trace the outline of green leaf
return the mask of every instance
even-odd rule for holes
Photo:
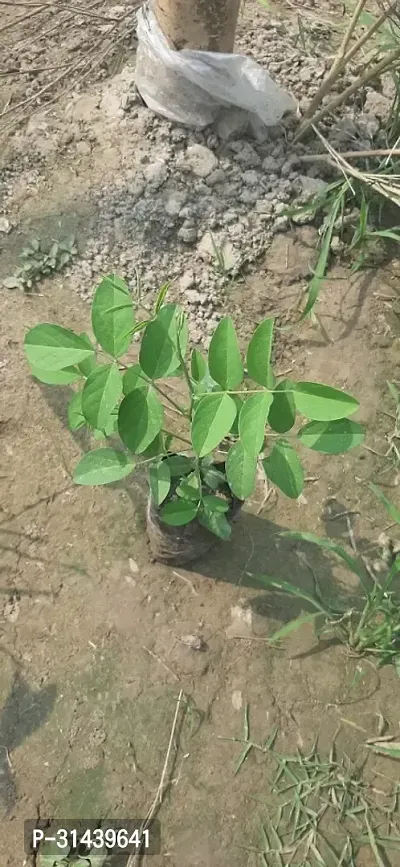
[[[250,573],[252,578],[259,582],[263,586],[272,587],[282,593],[302,599],[312,605],[319,612],[329,617],[330,611],[321,604],[316,597],[308,593],[292,583],[270,577],[267,575],[254,575]],[[280,535],[287,535],[289,534],[283,533]]]
[[[194,460],[184,455],[170,455],[166,460],[170,469],[171,477],[181,477],[189,474],[193,470],[194,464]]]
[[[343,204],[343,198],[347,189],[347,184],[343,184],[340,194],[331,199],[329,216],[324,229],[320,251],[314,274],[308,286],[308,297],[306,305],[301,317],[303,319],[307,317],[317,302],[321,286],[326,275],[327,266],[330,254],[331,244],[335,223],[340,209]]]
[[[220,391],[220,387],[211,377],[207,367],[205,375],[200,382],[193,381],[193,389],[196,397],[216,391]]]
[[[263,446],[265,435],[265,429],[268,413],[272,403],[273,397],[271,393],[267,392],[261,392],[252,395],[245,400],[239,415],[239,434],[240,440],[244,448],[250,456],[257,457]]]
[[[271,363],[271,355],[273,340],[274,318],[267,318],[258,325],[250,341],[247,352],[246,363],[248,374],[255,382],[267,388],[273,387]]]
[[[198,507],[196,503],[183,499],[178,499],[180,500],[170,502],[165,505],[160,513],[160,517],[163,522],[172,526],[182,526],[187,524],[196,518]]]
[[[93,435],[96,440],[103,440],[109,437],[117,431],[118,423],[118,414],[115,410],[110,416],[104,430],[95,430]]]
[[[389,501],[377,485],[370,483],[369,487],[384,506],[387,512],[394,522],[400,524],[400,512],[394,504]]]
[[[83,414],[82,409],[82,391],[75,393],[69,404],[68,411],[68,420],[71,431],[77,430],[86,424],[86,420]]]
[[[191,377],[196,383],[200,383],[204,378],[207,374],[207,364],[201,353],[197,349],[193,349],[191,357]]]
[[[345,418],[327,422],[310,422],[301,428],[298,433],[298,438],[301,443],[318,452],[322,453],[335,455],[344,453],[355,447],[360,445],[364,439],[364,431],[361,425],[349,419]]]
[[[227,482],[225,475],[214,467],[210,467],[203,471],[202,472],[203,481],[210,489],[215,491],[219,488],[226,486]]]
[[[115,359],[120,358],[129,348],[131,341],[129,332],[134,326],[135,319],[132,299],[129,289],[123,280],[113,273],[102,280],[95,293],[92,305],[92,327],[94,335],[102,348]]]
[[[269,457],[263,461],[263,465],[266,476],[271,482],[279,487],[287,497],[297,499],[302,492],[304,483],[304,475],[303,468],[295,450],[291,444],[283,439],[276,442]]]
[[[400,742],[379,742],[381,743],[370,744],[366,744],[367,748],[378,754],[388,757],[392,759],[400,759]]]
[[[88,376],[82,394],[82,411],[85,418],[95,429],[104,430],[109,420],[110,415],[115,408],[122,393],[122,377],[116,364],[107,364],[99,366]]]
[[[193,449],[199,457],[203,457],[217,447],[221,441],[229,432],[235,419],[237,411],[234,400],[227,394],[223,394],[219,393],[206,395],[201,398],[194,413],[191,432]]]
[[[272,429],[278,433],[286,433],[293,427],[296,417],[296,411],[294,397],[292,392],[293,384],[290,380],[282,380],[276,387],[268,417],[268,422]]]
[[[256,480],[257,460],[255,456],[247,453],[244,448],[240,440],[229,449],[226,462],[226,474],[228,483],[232,491],[238,499],[244,500],[252,494],[254,490]]]
[[[295,619],[290,621],[283,626],[270,636],[269,636],[267,640],[272,643],[274,643],[284,638],[291,633],[301,627],[304,623],[313,622],[318,615],[318,612],[310,614],[302,615]]]
[[[218,325],[212,337],[209,348],[208,355],[208,365],[211,377],[224,389],[229,390],[233,390],[239,387],[243,380],[244,370],[236,334],[232,319],[226,316]]]
[[[221,497],[210,495],[204,495],[202,502],[204,507],[206,511],[222,513],[228,512],[230,508],[230,504],[226,500]]]
[[[318,383],[310,382],[293,383],[295,405],[299,413],[309,419],[317,421],[330,421],[344,418],[345,416],[353,414],[359,407],[358,401],[348,394],[330,386]]]
[[[81,378],[79,371],[74,367],[68,367],[62,370],[52,371],[45,371],[31,365],[31,373],[35,378],[44,383],[51,385],[69,385]]]
[[[160,432],[145,450],[142,454],[143,458],[160,457],[165,456],[166,449],[165,445],[164,436],[162,432]]]
[[[139,454],[145,451],[163,427],[164,414],[163,407],[153,389],[136,389],[124,397],[119,409],[118,420],[118,427],[120,438],[131,452]]]
[[[135,462],[130,458],[127,457],[124,453],[111,448],[100,448],[86,453],[75,469],[73,476],[75,483],[88,486],[100,485],[112,483],[122,479],[132,472],[135,466]]]
[[[229,432],[230,436],[239,437],[239,419],[241,410],[243,406],[243,400],[236,394],[234,393],[230,395],[234,401],[236,406],[237,414],[234,421],[232,426]]]
[[[201,497],[201,492],[199,487],[199,483],[196,472],[185,478],[184,478],[176,490],[177,495],[186,499],[192,500],[198,503]]]
[[[85,342],[87,346],[93,353],[90,357],[78,364],[78,367],[83,376],[88,377],[89,375],[96,366],[96,359],[95,348],[92,343],[88,335],[84,331],[79,335],[84,342]]]
[[[150,386],[143,377],[144,377],[140,364],[135,364],[129,367],[128,367],[123,376],[123,391],[125,396],[135,389],[146,388]]]
[[[156,505],[160,506],[164,501],[168,495],[171,485],[171,476],[167,461],[161,460],[160,462],[151,466],[149,472],[149,481],[152,498]]]
[[[93,351],[89,349],[86,342],[71,330],[55,325],[46,323],[34,327],[27,332],[24,343],[25,351],[29,362],[32,366],[45,371],[58,371],[79,363],[87,359],[93,355]]]
[[[188,329],[186,316],[183,321],[183,328],[179,330],[179,319],[183,312],[179,306],[171,303],[162,307],[156,318],[148,323],[143,334],[139,358],[140,364],[145,374],[151,379],[159,379],[172,375],[180,365],[181,361],[178,349],[178,334],[181,353],[184,358],[188,341]]]
[[[163,304],[167,294],[170,284],[169,282],[166,282],[159,290],[155,305],[155,313],[158,314]]]
[[[200,508],[198,515],[198,519],[199,523],[218,537],[225,541],[230,539],[232,532],[232,528],[224,513],[220,512],[212,511]]]

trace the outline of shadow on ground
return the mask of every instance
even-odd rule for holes
[[[38,690],[32,689],[17,669],[5,704],[0,713],[0,800],[7,813],[11,810],[16,801],[16,792],[11,764],[8,755],[19,746],[38,729],[43,726],[53,710],[57,693],[57,688],[55,684],[51,684]]]

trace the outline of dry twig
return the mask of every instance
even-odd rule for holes
[[[177,727],[180,708],[183,696],[183,690],[181,689],[178,697],[172,726],[165,760],[161,775],[160,782],[154,799],[148,811],[145,819],[141,827],[140,832],[141,838],[144,831],[148,829],[158,810],[162,803],[166,785],[166,779],[168,771],[175,733]],[[126,867],[135,867],[139,864],[142,852],[140,848],[136,853],[131,853],[127,863]]]

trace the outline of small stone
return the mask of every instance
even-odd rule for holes
[[[277,173],[279,170],[279,161],[272,156],[267,156],[263,161],[262,166],[265,171],[269,173]]]
[[[260,178],[259,173],[253,170],[248,170],[243,173],[242,178],[244,183],[250,185],[250,186],[254,186],[258,184]]]
[[[179,279],[179,289],[183,292],[185,292],[193,287],[195,282],[193,270],[187,270]]]
[[[328,185],[326,182],[318,178],[311,177],[307,175],[299,175],[298,180],[301,184],[303,194],[309,197],[314,196],[321,193],[325,190]]]
[[[382,94],[379,93],[371,89],[367,94],[363,108],[365,114],[373,115],[380,120],[389,118],[392,106],[390,100]]]
[[[231,625],[226,630],[226,634],[228,638],[244,638],[253,636],[252,621],[252,613],[251,608],[243,603],[231,608]]]
[[[270,201],[266,199],[258,199],[256,202],[256,209],[257,213],[262,214],[271,214],[273,209],[273,205],[272,205],[271,201]]]
[[[180,641],[188,647],[196,651],[200,651],[204,649],[204,643],[203,639],[199,636],[193,635],[185,635],[180,638]]]
[[[275,219],[273,226],[276,231],[282,231],[287,228],[288,224],[288,217],[284,216],[280,216]]]
[[[197,239],[197,231],[196,227],[184,223],[178,232],[178,238],[185,243],[189,244],[194,243]]]
[[[232,705],[234,709],[238,711],[241,710],[241,709],[243,705],[242,694],[240,690],[234,690],[232,694]]]
[[[133,574],[137,574],[139,572],[139,568],[137,563],[136,562],[133,558],[129,558],[129,566],[130,570]]]
[[[173,216],[178,216],[181,212],[187,200],[187,193],[184,191],[174,191],[169,194],[167,199],[165,203],[165,209],[168,215]]]
[[[201,239],[198,245],[197,250],[198,257],[205,261],[211,262],[215,257],[215,251],[213,241],[211,235],[208,231]],[[219,241],[216,239],[214,239],[216,245],[219,246]]]
[[[145,175],[147,182],[151,185],[153,189],[158,189],[167,180],[168,174],[168,170],[166,165],[164,161],[157,162],[151,163],[146,167],[145,171]]]
[[[253,168],[259,166],[261,163],[261,159],[253,147],[249,144],[245,142],[245,145],[235,157],[236,161],[240,164],[245,168]]]
[[[0,217],[0,232],[3,233],[8,234],[11,230],[11,224],[9,220],[5,217]]]
[[[223,216],[223,222],[227,224],[233,223],[237,221],[238,217],[238,215],[233,211],[226,211],[224,215]]]
[[[218,166],[218,160],[212,151],[202,145],[196,144],[187,148],[186,155],[186,161],[194,174],[200,178],[207,178]]]
[[[207,185],[212,186],[222,183],[226,182],[226,177],[225,173],[221,168],[217,168],[209,175],[207,179]]]
[[[240,194],[239,198],[242,203],[247,204],[254,204],[257,200],[258,196],[258,192],[253,190],[244,189]]]
[[[185,293],[185,297],[189,304],[195,305],[199,305],[200,303],[199,294],[197,290],[195,289],[188,289]]]

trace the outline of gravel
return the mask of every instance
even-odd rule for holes
[[[277,127],[249,132],[247,115],[242,111],[222,111],[213,128],[200,132],[177,126],[153,114],[135,96],[127,75],[130,91],[109,95],[110,82],[97,85],[106,92],[98,100],[98,117],[134,142],[132,164],[127,166],[122,158],[111,181],[107,180],[90,194],[95,217],[90,227],[90,239],[81,257],[71,265],[69,280],[79,294],[89,301],[101,274],[114,271],[124,276],[133,288],[139,271],[143,290],[152,293],[167,279],[173,281],[172,289],[188,311],[192,327],[192,339],[208,344],[209,334],[222,314],[227,283],[238,275],[242,267],[252,268],[275,234],[286,230],[289,224],[285,211],[289,203],[302,202],[308,197],[323,190],[326,182],[326,165],[300,162],[307,146],[293,144],[295,121],[290,116]],[[251,26],[240,25],[238,49],[267,67],[274,79],[293,94],[300,103],[314,95],[325,69],[324,51],[314,56],[303,51],[299,43],[296,23],[266,18],[265,13],[257,10],[251,16]],[[355,117],[352,108],[333,125],[321,127],[333,145],[340,148],[351,142],[351,149],[378,144],[382,121],[390,103],[388,97],[368,89],[364,110]],[[14,221],[12,210],[12,191],[14,177],[3,172],[0,182],[4,194],[0,230],[4,233]],[[324,36],[324,24],[310,22],[310,30]],[[93,139],[93,123],[89,117],[87,139]],[[34,168],[32,185],[38,184],[35,174],[41,179],[40,170]],[[65,142],[66,122],[58,140]],[[104,116],[104,99],[107,94],[107,117]],[[84,122],[79,118],[80,134]],[[298,221],[307,222],[307,214]]]

